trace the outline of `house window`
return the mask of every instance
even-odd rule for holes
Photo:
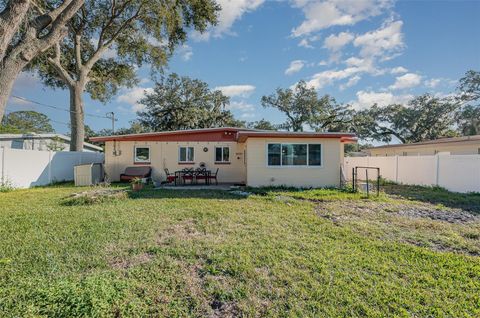
[[[194,147],[179,147],[179,162],[194,162]]]
[[[308,147],[308,165],[311,166],[321,166],[321,144],[309,144]]]
[[[307,164],[307,144],[282,144],[282,158],[281,163],[282,161],[282,166],[303,166]]]
[[[148,147],[135,147],[135,153],[134,162],[137,163],[150,163],[150,148]]]
[[[12,140],[11,147],[13,149],[23,149],[24,145],[24,141],[21,139],[17,139],[19,140]]]
[[[321,144],[267,144],[267,166],[316,166],[322,166],[322,153]]]
[[[230,162],[229,157],[229,147],[215,147],[215,162],[221,162],[226,163]]]
[[[268,165],[271,166],[280,166],[281,164],[281,144],[268,144]]]

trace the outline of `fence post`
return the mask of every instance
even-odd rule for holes
[[[440,157],[438,153],[435,156],[435,185],[438,186],[439,186],[439,182],[440,166]]]
[[[48,168],[48,184],[51,184],[52,182],[52,151],[49,151],[49,155]]]
[[[399,161],[399,157],[397,154],[395,157],[395,183],[398,183],[398,173]]]
[[[1,176],[1,185],[4,185],[5,183],[5,172],[4,174],[5,168],[5,147],[1,146],[3,147],[0,147],[0,151],[2,152],[1,159],[1,167],[2,171]]]

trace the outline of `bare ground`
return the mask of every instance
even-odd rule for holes
[[[359,200],[353,201],[346,200],[342,201],[317,202],[315,209],[318,216],[329,220],[339,226],[348,225],[367,235],[371,235],[384,240],[393,240],[409,244],[430,248],[437,251],[447,251],[467,254],[476,256],[480,255],[480,216],[469,211],[458,208],[450,208],[422,202],[399,200],[385,202],[381,201]]]

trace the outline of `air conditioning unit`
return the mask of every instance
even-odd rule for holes
[[[74,176],[75,186],[89,186],[98,184],[104,181],[104,169],[102,163],[93,163],[89,164],[86,164],[74,166]]]

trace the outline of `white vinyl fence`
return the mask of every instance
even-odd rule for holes
[[[359,166],[379,167],[381,176],[385,179],[399,183],[414,185],[434,185],[442,187],[455,192],[480,192],[480,155],[459,155],[439,154],[432,156],[401,156],[379,157],[346,157],[344,161],[344,167],[347,180],[352,180],[352,168]],[[361,174],[358,178],[365,178]],[[364,169],[358,173],[364,173]]]
[[[58,181],[68,181],[73,180],[74,165],[93,163],[104,163],[104,153],[82,152],[57,152],[30,150],[11,149],[2,147],[0,150],[0,182],[18,188],[26,188],[34,186],[46,185]]]

